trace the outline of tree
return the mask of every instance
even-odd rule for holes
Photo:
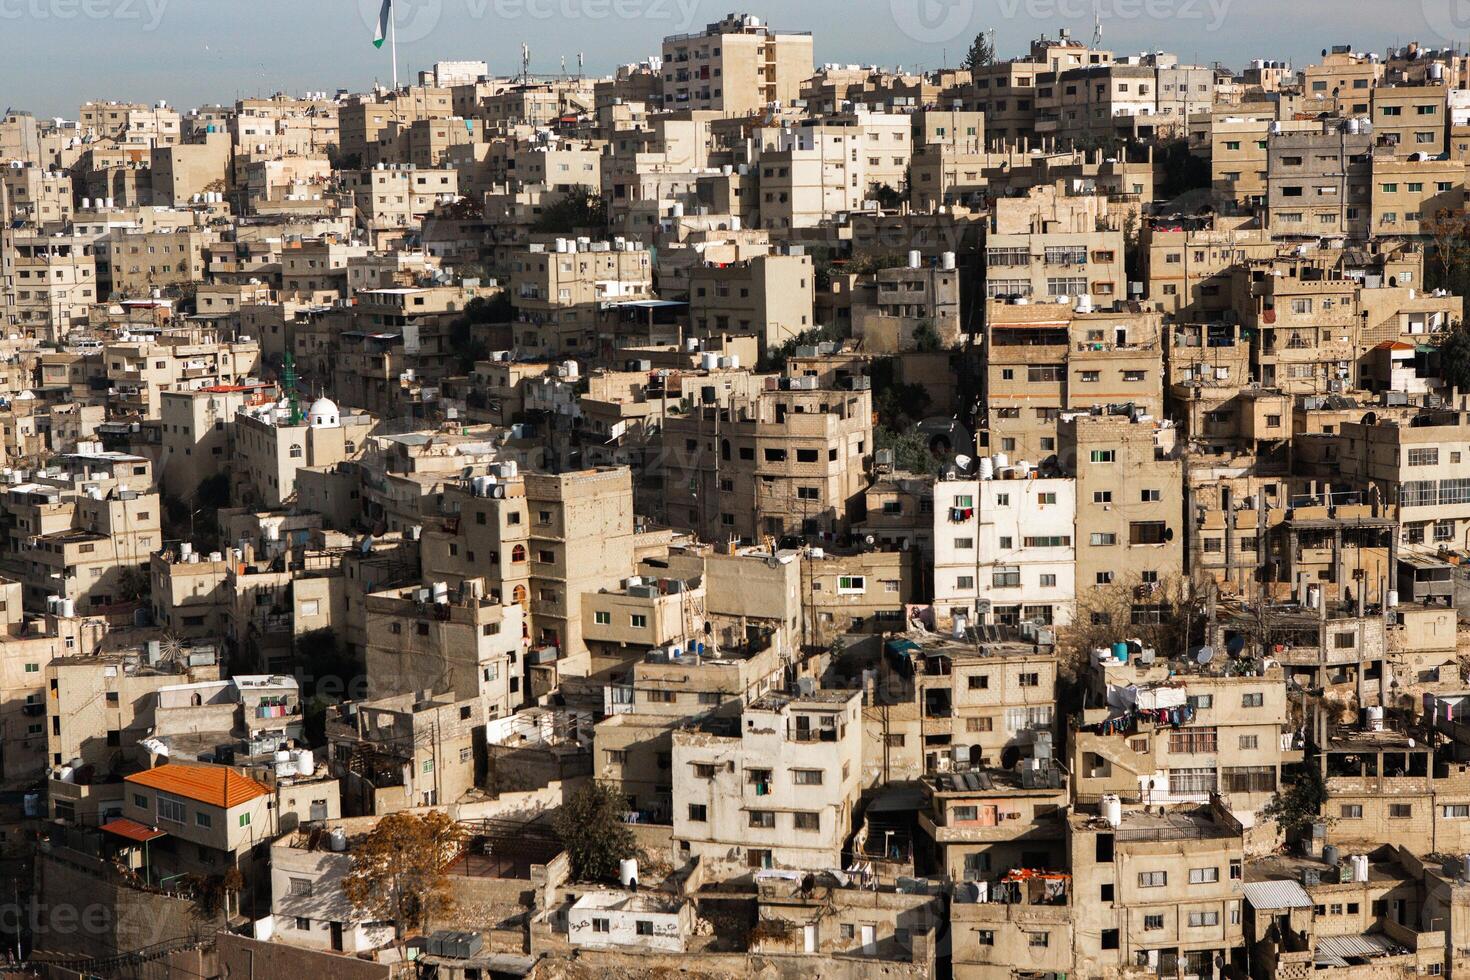
[[[532,228],[535,233],[570,234],[586,229],[602,231],[606,229],[608,219],[605,205],[600,195],[592,187],[580,186],[563,198],[544,208]]]
[[[370,920],[391,921],[394,925],[396,946],[404,957],[410,932],[427,930],[430,921],[450,915],[454,907],[446,869],[463,852],[464,832],[454,820],[441,810],[419,815],[403,811],[386,816],[353,847],[351,869],[343,880],[343,891],[355,914]]]
[[[1425,231],[1433,246],[1433,262],[1426,271],[1435,274],[1436,281],[1429,282],[1430,288],[1446,288],[1458,293],[1465,284],[1467,266],[1470,262],[1470,215],[1448,209],[1441,209],[1428,221],[1424,223]]]
[[[1296,777],[1288,782],[1283,771],[1283,785],[1259,812],[1260,818],[1274,821],[1286,837],[1309,832],[1311,824],[1321,819],[1321,809],[1327,798],[1326,785],[1316,765],[1308,764],[1300,767]]]
[[[1144,648],[1154,649],[1163,657],[1185,650],[1191,643],[1196,624],[1201,621],[1199,598],[1191,594],[1187,581],[1177,577],[1146,584],[1139,576],[1081,590],[1071,624],[1061,631],[1059,650],[1063,671],[1075,677],[1085,676],[1090,651],[1126,639],[1137,639]]]
[[[995,50],[993,41],[988,32],[982,31],[976,36],[967,53],[963,66],[967,70],[972,72],[991,65],[995,63]]]
[[[900,431],[895,431],[880,425],[874,432],[874,443],[877,450],[893,450],[895,470],[919,474],[938,475],[943,461],[932,452],[929,442],[917,431],[911,428]]]
[[[1470,392],[1470,330],[1464,323],[1457,323],[1442,340],[1439,349],[1440,373],[1446,384],[1453,386],[1462,392]]]
[[[610,785],[592,782],[585,785],[563,804],[555,817],[554,828],[569,856],[572,877],[578,881],[588,882],[617,880],[620,862],[636,854],[636,840],[622,817],[627,805],[623,796]]]

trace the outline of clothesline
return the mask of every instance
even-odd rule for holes
[[[1195,712],[1192,705],[1187,704],[1179,707],[1154,709],[1135,709],[1092,725],[1083,726],[1083,730],[1102,735],[1123,734],[1130,734],[1136,730],[1137,724],[1141,721],[1163,727],[1179,727],[1193,720]]]

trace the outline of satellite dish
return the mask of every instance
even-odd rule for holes
[[[815,693],[816,687],[814,679],[808,676],[802,676],[797,679],[797,689],[802,697],[810,697]]]
[[[875,536],[871,535],[867,535],[864,540],[866,545],[871,547],[876,542]]]
[[[1202,665],[1207,664],[1214,658],[1214,649],[1210,646],[1203,646],[1197,650],[1195,657],[1196,662]]]
[[[967,472],[973,463],[973,459],[969,456],[961,454],[955,457],[955,464],[960,471]]]

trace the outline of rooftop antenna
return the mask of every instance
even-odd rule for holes
[[[1094,32],[1091,46],[1095,49],[1099,48],[1102,43],[1103,37],[1102,27],[1100,17],[1100,0],[1094,0]]]
[[[521,76],[522,84],[529,84],[529,74],[530,52],[528,44],[523,42],[521,46]]]

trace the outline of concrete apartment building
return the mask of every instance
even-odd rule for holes
[[[475,745],[483,736],[485,720],[478,697],[465,699],[421,692],[344,704],[327,717],[327,735],[330,742],[332,771],[342,780],[342,808],[347,815],[384,815],[404,809],[457,803],[475,784]]]
[[[852,333],[867,351],[910,351],[937,346],[946,350],[960,345],[964,326],[961,321],[961,286],[954,253],[945,252],[937,263],[925,264],[920,257],[910,254],[907,266],[879,270],[871,276],[858,278],[852,293]]]
[[[361,244],[324,239],[285,242],[280,253],[282,298],[310,305],[326,305],[351,296],[348,267],[351,260],[366,258],[371,254],[369,247]]]
[[[79,127],[95,136],[114,140],[119,143],[146,147],[171,145],[182,140],[181,119],[178,111],[161,102],[151,105],[128,103],[94,101],[85,103],[79,109],[78,121]]]
[[[386,165],[359,171],[341,171],[342,187],[351,194],[355,208],[365,222],[373,244],[379,246],[417,229],[421,220],[438,204],[455,200],[459,196],[458,171],[446,168],[421,169],[406,164],[392,167]]]
[[[1380,235],[1431,236],[1432,224],[1441,212],[1455,213],[1463,208],[1465,196],[1465,170],[1463,161],[1453,159],[1419,158],[1408,156],[1422,151],[1401,150],[1402,157],[1376,152],[1372,159],[1371,176],[1372,182],[1370,227]]]
[[[76,499],[68,527],[28,537],[21,578],[26,588],[26,601],[34,608],[40,608],[49,596],[58,596],[82,609],[96,611],[135,599],[130,577],[146,570],[150,554],[161,545],[161,502],[157,493],[115,489],[105,493],[99,489]],[[12,487],[12,494],[25,488]]]
[[[343,415],[332,400],[320,398],[303,414],[290,406],[274,405],[240,410],[235,417],[235,454],[232,460],[232,479],[249,496],[267,508],[277,508],[296,496],[296,475],[303,467],[320,467],[354,458],[362,452],[375,425],[374,420],[365,415]]]
[[[1275,257],[1281,249],[1268,230],[1256,226],[1253,218],[1217,215],[1197,221],[1144,221],[1140,234],[1144,265],[1145,294],[1149,301],[1158,305],[1166,315],[1187,320],[1219,320],[1224,312],[1231,309],[1233,297],[1231,286],[1232,268],[1240,262]]]
[[[813,691],[809,693],[767,694],[746,705],[735,726],[716,719],[674,733],[671,762],[673,773],[673,837],[681,854],[713,866],[801,869],[827,867],[840,858],[860,788],[862,729],[860,691]]]
[[[232,141],[228,133],[208,133],[202,142],[153,147],[150,152],[152,199],[154,206],[184,207],[206,192],[222,193],[231,182]]]
[[[166,230],[148,231],[115,230],[106,235],[112,296],[123,298],[147,298],[153,290],[185,286],[205,279],[204,248],[216,240],[216,233],[205,229],[191,227]]]
[[[559,238],[553,245],[531,244],[513,254],[510,266],[510,297],[515,310],[513,333],[519,349],[543,357],[588,356],[600,350],[600,339],[606,328],[607,311],[618,304],[652,299],[652,253],[639,243],[620,239],[597,243]]]
[[[1094,663],[1087,675],[1091,702],[1103,706],[1086,709],[1071,740],[1071,768],[1074,798],[1080,803],[1096,803],[1109,793],[1129,803],[1166,804],[1206,802],[1217,793],[1249,830],[1257,810],[1269,801],[1282,782],[1282,766],[1302,760],[1302,748],[1288,722],[1284,673],[1276,666],[1254,673],[1233,673],[1219,664],[1194,665],[1186,670],[1158,659],[1146,664],[1131,655],[1125,664],[1111,658]],[[1159,722],[1159,713],[1187,709],[1191,714],[1187,722]]]
[[[863,133],[854,127],[815,126],[811,127],[758,130],[758,154],[753,167],[758,176],[760,228],[779,233],[790,233],[797,229],[819,226],[834,214],[860,210],[869,188]]]
[[[703,263],[689,268],[689,321],[692,336],[708,340],[728,336],[752,336],[758,339],[760,351],[771,351],[813,327],[815,272],[811,256],[797,251],[787,254],[756,255],[733,263]]]
[[[916,706],[916,713],[893,711],[877,725],[891,761],[911,759],[919,773],[963,772],[993,767],[1012,769],[1020,759],[1046,758],[1058,731],[1054,696],[1058,659],[1053,647],[1039,644],[1008,624],[995,629],[937,634],[909,632],[885,644],[885,659],[897,673],[881,679],[881,703]]]
[[[89,237],[78,235],[51,235],[8,226],[0,232],[0,317],[9,331],[40,340],[58,341],[73,327],[86,321],[88,308],[105,297],[101,293],[94,245]]]
[[[365,637],[364,661],[370,698],[390,697],[433,688],[458,700],[477,699],[482,719],[510,716],[522,702],[520,660],[526,611],[517,604],[505,605],[483,596],[483,580],[467,578],[455,594],[448,591],[446,582],[369,593],[365,599]]]
[[[1036,135],[1038,131],[1039,110],[1037,93],[1039,76],[1056,74],[1090,65],[1108,64],[1112,61],[1112,52],[1092,48],[1072,39],[1064,29],[1056,40],[1043,36],[1031,41],[1028,56],[981,67],[975,71],[969,85],[961,87],[960,100],[966,109],[983,112],[986,117],[986,135],[990,140],[1016,142]]]
[[[776,102],[790,104],[798,99],[802,83],[814,73],[812,34],[775,31],[750,14],[733,14],[708,25],[702,32],[665,37],[662,47],[663,101],[665,110],[710,110],[733,116],[755,113]]]
[[[676,659],[662,652],[632,665],[628,681],[605,687],[608,717],[596,724],[593,742],[593,776],[618,787],[633,808],[659,823],[673,824],[673,790],[672,743],[674,732],[693,722],[712,717],[738,718],[745,704],[771,692],[781,681],[777,646],[771,644],[764,647],[722,648],[713,656],[702,656],[686,649]]]
[[[1007,456],[1007,462],[1039,464],[1058,453],[1058,421],[1065,412],[1085,412],[1110,406],[1131,405],[1133,411],[1157,417],[1163,413],[1163,380],[1162,319],[1158,313],[1096,312],[1088,304],[1004,302],[993,300],[987,303],[985,393],[989,449]]]
[[[0,182],[6,186],[0,193],[0,201],[8,199],[9,219],[23,221],[35,227],[53,226],[69,221],[75,210],[72,181],[69,174],[32,165],[24,166],[10,166],[0,169]]]
[[[1421,85],[1386,85],[1380,83],[1371,90],[1371,117],[1373,134],[1377,144],[1395,147],[1398,154],[1426,153],[1432,158],[1446,153],[1448,132],[1447,87],[1443,84]]]
[[[1266,203],[1268,187],[1268,159],[1269,137],[1274,134],[1321,133],[1321,123],[1316,120],[1278,120],[1275,108],[1246,116],[1233,107],[1203,113],[1190,123],[1192,151],[1209,157],[1214,189],[1231,196],[1239,203],[1251,207],[1260,207]]]
[[[553,475],[527,473],[525,479],[526,518],[530,523],[530,588],[534,644],[557,648],[558,669],[569,676],[584,676],[591,670],[583,619],[583,594],[618,585],[633,577],[635,532],[631,473],[625,468],[605,468]]]
[[[1097,218],[1085,210],[1077,216],[1067,215],[1067,220],[1040,219],[1025,231],[1007,232],[1003,224],[985,238],[985,297],[1030,298],[1040,304],[1066,298],[1086,297],[1101,305],[1126,298],[1127,286],[1123,268],[1123,234],[1115,231],[1097,231]]]
[[[1079,599],[1098,586],[1138,587],[1132,614],[1146,622],[1155,614],[1152,594],[1183,568],[1183,462],[1174,451],[1172,430],[1147,417],[1135,421],[1127,416],[1083,415],[1062,419],[1059,428],[1061,467],[1076,479],[1077,518],[1075,582]]]
[[[222,636],[226,629],[232,596],[227,593],[226,586],[231,563],[222,553],[198,554],[191,545],[186,548],[182,545],[177,549],[159,550],[150,557],[150,597],[155,622],[176,636],[186,639],[201,639]]]
[[[1362,237],[1371,232],[1371,168],[1375,135],[1354,121],[1325,120],[1319,132],[1284,132],[1268,135],[1266,192],[1267,224],[1274,235],[1312,237],[1348,235]]]
[[[1240,882],[1243,872],[1243,828],[1222,801],[1213,797],[1208,804],[1162,808],[1120,809],[1111,814],[1077,808],[1067,818],[1073,894],[1074,971],[1091,976],[1142,964],[1159,975],[1212,975],[1219,961],[1229,962],[1242,951]]]
[[[1470,527],[1470,462],[1462,462],[1470,451],[1470,424],[1460,412],[1424,413],[1406,423],[1386,418],[1366,425],[1363,421],[1345,422],[1339,429],[1338,469],[1344,477],[1376,495],[1385,503],[1398,505],[1399,539],[1405,552],[1434,552],[1443,547],[1457,548],[1463,545],[1466,527]]]
[[[251,378],[259,368],[260,346],[252,341],[228,342],[220,340],[212,331],[194,331],[156,335],[124,333],[124,339],[105,343],[102,352],[108,382],[110,407],[119,414],[132,415],[150,419],[160,417],[163,392],[175,388],[199,389],[233,384]]]
[[[237,414],[242,410],[275,403],[277,389],[273,383],[245,383],[216,385],[194,390],[164,390],[159,392],[159,415],[162,425],[162,454],[159,467],[160,486],[164,491],[185,499],[196,490],[204,479],[215,474],[228,462]]]
[[[815,376],[768,380],[768,387],[747,397],[732,397],[726,407],[716,403],[714,390],[690,411],[666,418],[663,431],[662,504],[667,523],[696,530],[704,540],[760,542],[768,536],[834,534],[847,525],[850,505],[864,486],[866,458],[872,449],[871,391],[863,386],[822,388]]]
[[[1074,539],[1077,515],[1076,483],[1069,478],[1037,478],[1034,472],[1015,480],[1007,469],[1004,479],[941,481],[934,484],[933,531],[934,603],[937,619],[1015,625],[1022,621],[1065,626],[1070,620],[1076,598],[1074,574],[1077,545]],[[977,604],[989,613],[977,617]]]

